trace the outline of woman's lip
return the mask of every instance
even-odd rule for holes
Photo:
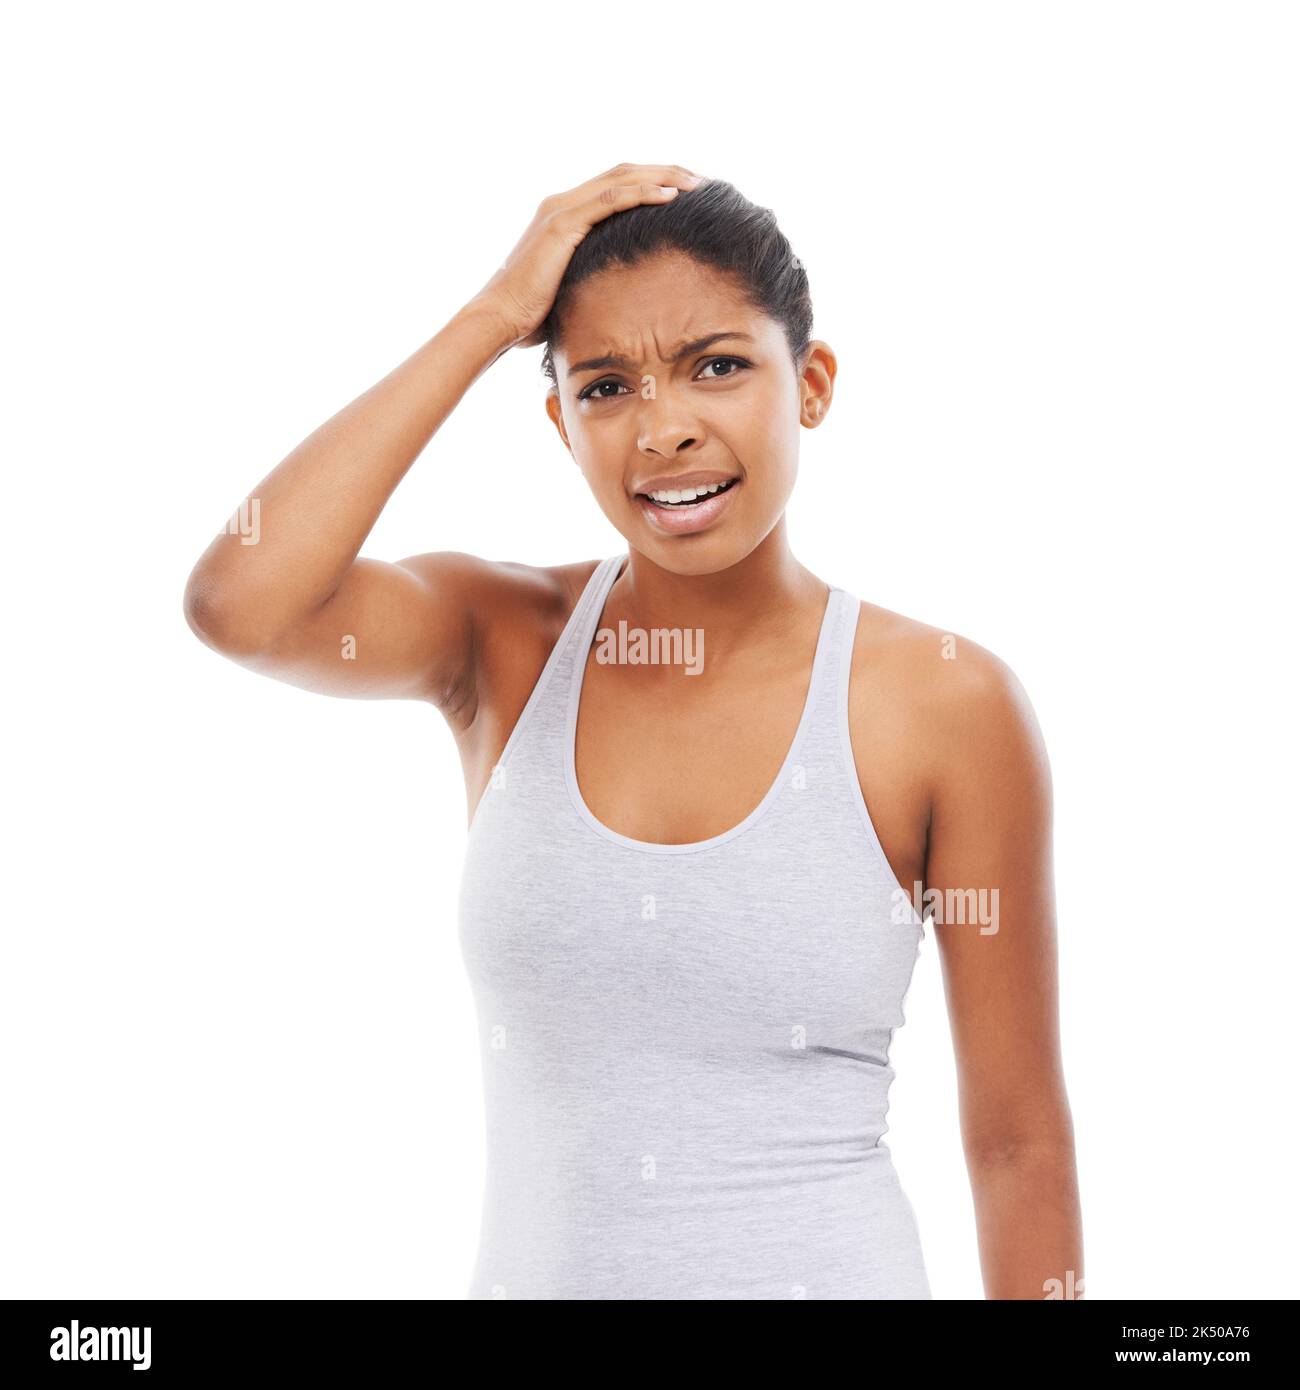
[[[665,533],[675,535],[687,534],[701,530],[713,523],[729,506],[730,500],[743,484],[738,480],[727,489],[693,505],[683,506],[660,506],[644,495],[638,494],[636,499],[651,525]]]

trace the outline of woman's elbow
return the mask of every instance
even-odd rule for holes
[[[200,564],[188,577],[183,596],[183,613],[189,627],[205,645],[227,656],[235,657],[255,655],[265,649],[269,639],[260,629],[252,606],[233,597],[229,591],[211,578]]]

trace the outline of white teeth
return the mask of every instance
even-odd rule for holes
[[[648,494],[653,501],[663,504],[689,503],[719,491],[726,484],[711,484],[707,485],[699,485],[693,488],[660,490]]]

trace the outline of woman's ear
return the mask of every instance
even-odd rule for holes
[[[830,406],[837,369],[837,362],[833,350],[822,340],[814,340],[808,347],[800,377],[801,405],[801,420],[808,428],[814,428],[821,423]]]
[[[545,407],[547,415],[555,426],[566,448],[573,458],[572,451],[564,424],[562,409],[557,389],[553,386],[548,391],[545,398]],[[572,460],[576,463],[576,457]]]

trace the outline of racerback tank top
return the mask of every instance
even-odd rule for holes
[[[472,819],[461,889],[459,938],[479,1017],[488,1167],[470,1299],[931,1299],[917,1224],[885,1143],[891,1048],[925,931],[882,851],[860,789],[849,736],[848,686],[859,602],[842,588],[830,587],[802,716],[780,773],[758,806],[734,828],[701,842],[665,845],[636,840],[602,825],[585,805],[575,774],[574,742],[584,672],[608,594],[628,557],[618,554],[597,565],[527,701]]]

